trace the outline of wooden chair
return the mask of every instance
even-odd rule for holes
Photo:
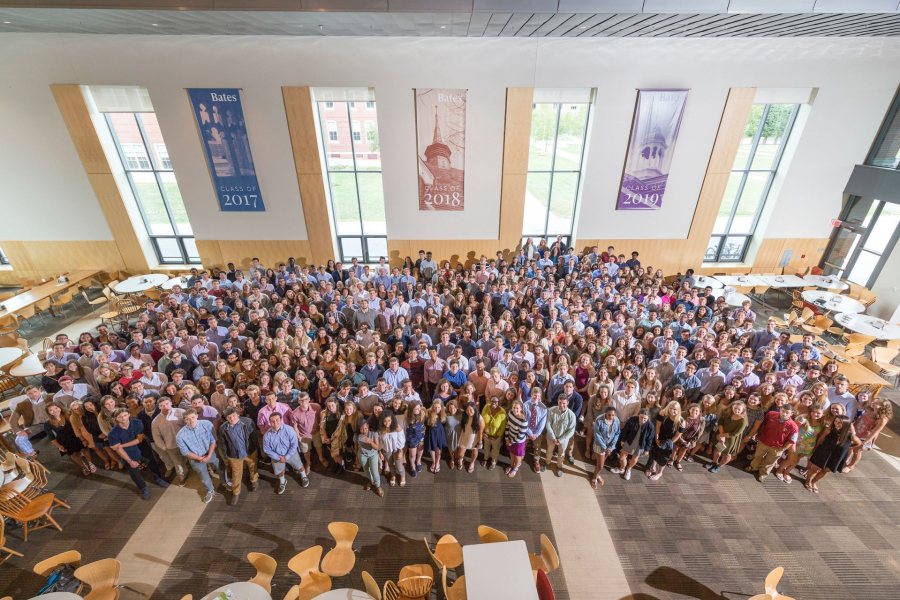
[[[108,290],[104,290],[107,296],[109,302],[108,307],[108,311],[100,315],[101,323],[105,324],[116,321],[121,315],[119,308],[119,302],[118,298],[112,295]]]
[[[283,600],[298,600],[300,596],[299,591],[299,585],[293,585],[290,589],[285,596]]]
[[[0,398],[12,392],[18,393],[24,390],[26,383],[24,379],[6,374],[0,373]]]
[[[62,313],[64,317],[66,315],[65,306],[71,303],[74,299],[73,294],[71,290],[64,291],[54,298],[52,298],[51,307],[53,309],[59,309]]]
[[[851,332],[845,334],[842,339],[846,345],[867,345],[875,341],[875,337],[859,333]]]
[[[49,297],[36,301],[32,306],[34,312],[34,316],[38,316],[42,318],[50,311],[52,301],[50,297]]]
[[[467,600],[467,594],[465,584],[465,576],[458,577],[452,586],[448,587],[447,582],[447,569],[446,567],[442,569],[442,584],[444,595],[447,600]]]
[[[40,496],[23,504],[21,500],[0,497],[0,514],[20,523],[23,528],[25,542],[27,542],[28,532],[49,527],[53,527],[62,532],[61,527],[50,513],[55,507],[53,493],[48,493]]]
[[[120,315],[127,320],[130,316],[140,312],[142,308],[134,299],[129,296],[119,298],[118,308]]]
[[[900,349],[900,339],[893,339],[895,340],[890,340],[886,342],[886,347]]]
[[[382,600],[382,592],[374,578],[367,571],[363,570],[361,574],[365,589],[366,592],[376,600]]]
[[[388,579],[384,584],[383,589],[383,600],[401,600],[403,595],[401,591],[398,587],[396,583]]]
[[[529,554],[532,569],[542,570],[546,573],[551,573],[560,567],[560,561],[558,553],[551,540],[544,534],[540,534],[540,544],[541,550],[540,554]]]
[[[764,584],[765,593],[752,596],[749,600],[794,600],[794,599],[777,592],[777,585],[780,581],[784,572],[784,568],[779,566],[774,569],[766,576]]]
[[[310,572],[318,571],[323,549],[321,545],[315,545],[295,555],[288,563],[288,568],[302,579],[307,576]]]
[[[498,530],[485,525],[479,525],[477,529],[479,538],[482,543],[490,543],[505,542],[509,541],[508,535]]]
[[[105,294],[93,300],[90,299],[87,294],[83,289],[80,294],[85,301],[91,308],[91,314],[100,306],[109,303],[109,299]]]
[[[49,484],[49,470],[44,467],[42,463],[34,459],[28,459],[18,455],[14,456],[19,470],[25,474],[25,477],[29,479],[29,485],[20,492],[28,498],[34,498],[46,492]],[[63,507],[68,509],[71,506],[54,494],[54,505]]]
[[[47,577],[53,571],[59,567],[64,565],[68,565],[76,569],[81,565],[82,555],[77,550],[70,550],[55,555],[41,561],[34,565],[33,572],[42,577]]]
[[[398,580],[397,585],[401,592],[404,599],[417,600],[429,597],[434,583],[434,578],[425,575],[402,578]]]
[[[75,571],[74,576],[85,584],[90,586],[90,592],[83,600],[115,600],[119,598],[119,591],[118,582],[122,563],[113,558],[106,558],[81,566]]]
[[[872,359],[877,363],[883,363],[889,366],[900,352],[900,349],[887,347],[873,347],[872,352]]]
[[[445,567],[449,569],[454,569],[463,563],[462,547],[457,540],[452,534],[445,534],[437,542],[433,553],[426,537],[424,540],[426,549],[438,569]]]
[[[5,546],[6,541],[5,534],[5,519],[0,518],[0,566],[13,556],[24,557],[24,555],[16,551],[10,549]]]
[[[356,558],[352,545],[359,531],[358,525],[348,522],[332,522],[327,526],[337,545],[321,559],[321,571],[333,577],[338,577],[346,575],[351,572],[355,564]]]
[[[277,568],[277,562],[271,557],[263,553],[255,552],[251,552],[247,554],[247,560],[256,570],[256,575],[248,581],[263,587],[267,592],[271,594],[271,583]]]
[[[820,336],[833,325],[833,320],[825,315],[816,315],[812,321],[812,323],[802,325],[802,329],[807,332],[815,335]]]
[[[186,594],[180,599],[183,600],[193,600],[193,598],[192,594]]]
[[[418,577],[420,576],[434,578],[434,571],[431,565],[422,563],[420,564],[413,564],[402,567],[398,579],[398,585],[400,580],[413,577]]]
[[[312,600],[316,597],[330,590],[332,586],[331,577],[320,571],[310,571],[307,576],[302,579],[298,587],[299,596],[299,600]]]

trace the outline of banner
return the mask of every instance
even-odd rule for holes
[[[617,210],[655,210],[661,208],[675,145],[688,90],[638,90],[638,97],[624,170],[617,202]]]
[[[216,88],[212,89],[187,89],[206,157],[208,166],[216,192],[221,211],[265,211],[265,206],[259,189],[242,108],[239,89]]]
[[[419,210],[424,211],[428,210],[445,211],[460,211],[464,209],[465,132],[467,89],[415,89],[417,138]]]

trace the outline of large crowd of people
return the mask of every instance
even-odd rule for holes
[[[260,463],[276,477],[278,495],[288,489],[287,466],[299,486],[309,486],[314,470],[361,471],[368,489],[383,497],[385,484],[403,487],[427,471],[503,468],[511,479],[526,465],[537,472],[574,473],[576,453],[597,465],[587,479],[597,489],[608,471],[629,480],[637,469],[658,481],[669,467],[681,472],[686,462],[702,462],[713,475],[735,459],[762,480],[771,474],[788,484],[798,476],[813,493],[828,474],[851,471],[891,418],[891,404],[862,391],[854,395],[836,363],[823,360],[810,335],[795,344],[770,321],[759,324],[750,304],[732,308],[710,288],[696,288],[692,270],[674,279],[610,248],[578,253],[558,239],[552,244],[526,242],[511,260],[483,257],[472,266],[438,264],[427,251],[393,269],[383,259],[375,266],[330,261],[317,267],[300,266],[293,258],[269,269],[254,258],[249,269],[194,269],[184,289],[177,285],[130,320],[81,334],[76,341],[61,333],[47,350],[41,385],[29,387],[12,420],[18,450],[32,457],[36,452],[30,440],[43,434],[88,477],[99,468],[127,470],[144,499],[150,497],[146,478],[161,486],[183,482],[193,470],[206,488],[205,502],[215,497],[214,476],[235,505],[244,489],[257,489]]]

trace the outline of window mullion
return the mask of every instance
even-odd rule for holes
[[[748,177],[749,173],[748,171],[743,171],[741,182],[735,196],[735,200],[729,214],[729,217],[723,230],[725,236],[729,235],[730,233],[734,218],[741,201]],[[751,153],[751,160],[753,155]]]
[[[557,104],[557,111],[553,139],[553,146],[551,160],[550,180],[549,181],[547,203],[547,210],[545,216],[544,232],[543,236],[546,238],[548,236],[549,222],[553,193],[554,178],[555,172],[558,144],[559,128],[562,104]]]

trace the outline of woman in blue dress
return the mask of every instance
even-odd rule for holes
[[[444,410],[443,403],[439,400],[435,400],[427,412],[425,419],[426,430],[424,447],[431,460],[431,466],[429,470],[434,474],[440,471],[441,456],[442,452],[447,446],[447,438],[445,428],[444,428],[446,417]]]

